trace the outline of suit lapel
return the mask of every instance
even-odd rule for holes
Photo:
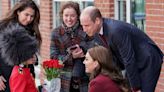
[[[109,33],[110,33],[110,26],[108,25],[107,24],[104,18],[103,21],[103,36],[106,42],[108,48],[109,47],[110,37],[111,37]]]

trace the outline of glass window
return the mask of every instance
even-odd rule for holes
[[[126,21],[126,1],[118,1],[118,19],[124,21]]]
[[[60,25],[61,24],[59,12],[60,11],[61,3],[67,1],[65,0],[54,0],[53,3],[53,28],[54,28]],[[89,6],[93,5],[93,0],[71,0],[77,2],[78,2],[80,6],[80,8],[81,10],[86,7]]]
[[[10,0],[11,8],[19,1],[21,0]],[[39,5],[40,1],[41,0],[32,0],[38,5]]]
[[[122,20],[120,21],[125,21],[129,23],[133,24],[142,30],[145,30],[145,0],[115,0],[115,19]]]
[[[10,0],[11,8],[20,0]]]
[[[56,1],[54,2],[53,3],[53,27],[59,26],[60,22],[60,16],[59,11],[60,13],[60,8],[61,2],[57,1]]]
[[[132,23],[138,27],[139,28],[143,30],[145,30],[145,0],[132,0],[131,4],[132,2]]]
[[[128,5],[127,4],[127,0],[115,0],[115,8],[114,6],[115,10],[115,19],[128,22],[127,19],[130,18],[126,16],[130,16],[127,14],[127,9]]]

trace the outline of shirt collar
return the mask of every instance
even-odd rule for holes
[[[103,27],[101,27],[99,34],[103,35]]]

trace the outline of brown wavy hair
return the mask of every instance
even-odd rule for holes
[[[33,22],[28,25],[26,26],[28,26],[32,29],[28,31],[34,31],[33,33],[35,34],[38,41],[39,41],[39,45],[41,45],[42,39],[41,40],[41,35],[39,31],[40,16],[40,12],[38,7],[33,0],[20,0],[20,1],[16,3],[16,4],[7,14],[1,21],[1,23],[5,26],[6,24],[7,26],[9,22],[14,21],[18,21],[18,17],[17,12],[20,11],[20,12],[24,10],[29,7],[33,9],[35,12],[35,16]]]
[[[63,11],[67,8],[73,8],[75,10],[79,20],[80,12],[79,4],[77,2],[69,1],[67,2],[65,2],[62,6],[60,12],[60,16],[61,20],[63,17]]]
[[[94,47],[89,49],[88,52],[92,58],[94,62],[95,60],[98,61],[99,65],[98,68],[97,66],[93,73],[91,73],[90,78],[91,79],[95,78],[97,75],[101,74],[106,75],[112,79],[120,88],[121,92],[130,92],[130,90],[128,86],[127,82],[123,77],[121,73],[114,65],[112,59],[112,54],[111,50],[106,48],[102,46],[96,46]]]

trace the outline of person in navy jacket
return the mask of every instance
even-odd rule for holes
[[[87,34],[89,36],[94,38],[98,38],[101,35],[102,42],[104,47],[111,48],[113,56],[113,59],[115,63],[120,69],[124,69],[126,70],[126,74],[129,81],[131,87],[134,92],[140,91],[145,92],[154,92],[160,73],[162,64],[163,62],[163,54],[162,52],[152,40],[142,31],[136,27],[130,24],[120,21],[111,19],[103,18],[98,8],[97,8],[93,6],[89,6],[82,11],[80,18],[81,24],[83,28],[83,29]]]

